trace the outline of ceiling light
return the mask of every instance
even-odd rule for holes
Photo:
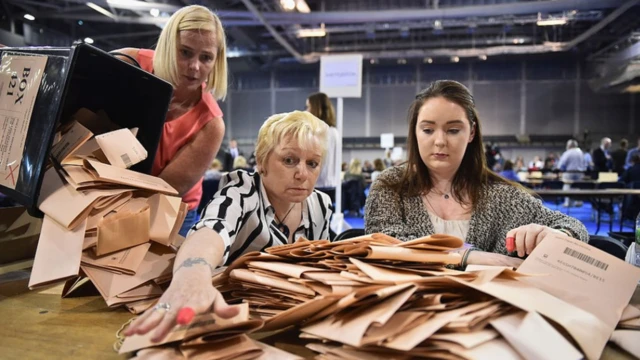
[[[406,59],[398,59],[397,62],[399,64],[405,64],[407,63]]]
[[[92,9],[102,14],[115,20],[117,18],[114,14],[102,7],[91,2],[87,2],[86,5]]]
[[[160,10],[156,8],[154,8],[150,10],[150,15],[154,17],[158,17],[160,14]]]
[[[459,62],[459,60],[460,60],[458,56],[453,56],[452,58],[451,56],[451,61],[455,63]]]
[[[77,23],[78,25],[82,26],[84,22],[82,21],[84,20],[78,20]]]
[[[424,58],[423,61],[423,63],[427,63],[429,64],[433,63],[433,59],[431,58]]]
[[[24,18],[31,21],[35,20],[35,16],[34,16],[30,14],[24,14]]]
[[[298,38],[311,37],[322,37],[326,36],[326,32],[323,26],[322,28],[318,28],[302,29],[297,30],[297,36]]]
[[[94,40],[92,38],[88,37],[87,36],[84,40],[85,43],[89,44],[93,44],[94,42]]]
[[[370,59],[370,64],[376,64],[377,62],[377,60],[375,59]]]
[[[547,26],[564,25],[568,22],[566,18],[558,18],[556,19],[537,20],[537,25],[540,26]]]
[[[434,23],[434,29],[439,30],[441,30],[443,28],[441,20],[435,20]]]
[[[481,55],[480,54],[479,59],[485,61],[483,60],[487,60],[487,55]]]
[[[301,13],[310,13],[311,11],[308,5],[305,0],[296,0],[296,9]]]
[[[280,4],[285,11],[293,11],[296,7],[296,1],[294,0],[280,0]]]

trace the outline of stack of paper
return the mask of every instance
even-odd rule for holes
[[[258,359],[265,359],[297,360],[302,358],[274,348],[251,339],[247,335],[261,328],[264,322],[260,320],[250,320],[249,315],[249,307],[244,303],[240,308],[239,314],[229,319],[221,318],[212,313],[197,316],[189,325],[175,327],[162,341],[155,343],[151,342],[152,331],[145,335],[135,335],[126,338],[119,350],[120,354],[128,353],[143,349],[137,353],[136,359],[204,359],[208,360],[245,359],[249,360]]]
[[[83,108],[60,132],[58,140],[52,149],[51,167],[45,172],[38,206],[45,215],[29,284],[30,288],[68,280],[63,297],[88,279],[95,285],[110,306],[125,304],[136,313],[147,308],[163,292],[158,284],[170,278],[175,251],[175,245],[181,241],[178,232],[188,209],[171,186],[162,179],[126,169],[145,159],[147,152],[129,129],[120,129],[95,136],[84,124],[95,126],[109,122],[94,119],[98,116]]]
[[[228,282],[218,286],[230,303],[248,302],[252,315],[265,320],[264,330],[274,330],[293,325],[300,326],[301,338],[322,340],[323,344],[308,344],[323,359],[376,359],[424,357],[442,359],[598,359],[621,317],[626,319],[619,326],[633,326],[637,314],[630,310],[622,317],[640,277],[640,270],[577,240],[562,236],[542,242],[517,271],[501,267],[486,267],[481,270],[464,272],[447,269],[443,265],[460,263],[459,255],[448,251],[462,246],[462,240],[442,235],[435,235],[403,243],[380,233],[339,242],[301,240],[293,244],[266,249],[266,253],[250,253],[238,259],[225,272]]]

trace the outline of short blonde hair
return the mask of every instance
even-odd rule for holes
[[[305,150],[310,150],[315,144],[321,147],[322,156],[323,160],[326,152],[327,132],[328,126],[322,121],[310,113],[305,111],[295,111],[288,113],[284,113],[273,115],[267,119],[261,127],[259,132],[255,150],[257,166],[261,167],[265,164],[269,156],[273,151],[287,136],[297,140],[299,146]]]
[[[197,5],[190,5],[182,8],[173,14],[162,31],[159,37],[153,61],[154,74],[159,77],[169,82],[176,88],[179,77],[177,65],[177,56],[179,32],[189,30],[211,31],[216,38],[217,46],[217,52],[213,68],[207,80],[205,91],[212,92],[215,98],[219,100],[226,98],[227,88],[227,73],[226,42],[224,30],[219,17],[205,7]]]
[[[222,168],[222,164],[220,160],[216,158],[216,160],[215,158],[210,166],[210,169],[218,169],[218,170]]]
[[[234,159],[233,164],[233,169],[245,169],[247,166],[247,161],[245,157],[241,155],[239,155]]]

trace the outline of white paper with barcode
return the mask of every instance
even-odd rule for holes
[[[96,136],[96,140],[108,161],[112,165],[121,168],[128,168],[142,161],[147,158],[148,154],[144,148],[129,129],[121,129]]]

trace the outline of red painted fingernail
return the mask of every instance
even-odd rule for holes
[[[507,237],[506,240],[506,246],[507,252],[509,252],[510,253],[515,251],[515,238],[513,237]]]
[[[193,319],[195,315],[195,311],[190,307],[185,307],[179,310],[177,317],[177,323],[181,325],[186,325],[190,323]]]

